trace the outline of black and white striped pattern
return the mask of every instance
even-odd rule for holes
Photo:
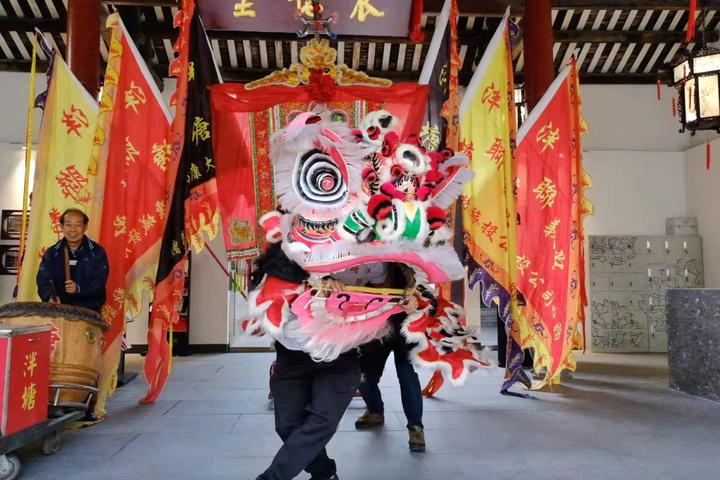
[[[682,45],[680,41],[688,23],[688,12],[684,10],[633,9],[628,1],[628,8],[618,9],[557,9],[553,11],[553,27],[558,37],[553,49],[555,63],[558,70],[576,51],[581,77],[584,81],[623,82],[654,82],[658,70],[675,55]],[[65,22],[67,15],[67,0],[0,0],[0,70],[28,70],[32,45],[30,39],[35,25],[41,29],[46,42],[64,54],[66,46]],[[215,57],[226,79],[246,81],[258,78],[274,70],[284,68],[298,61],[298,53],[306,41],[294,38],[291,33],[284,35],[235,32],[209,32]],[[338,62],[372,74],[398,80],[416,81],[422,68],[435,20],[435,15],[424,15],[423,24],[429,33],[424,44],[413,44],[404,39],[356,38],[344,37],[330,43],[338,50]],[[493,17],[461,16],[459,23],[460,46],[459,51],[462,62],[461,83],[467,83],[483,52],[490,34],[495,28],[499,19]],[[165,6],[141,7],[144,32],[151,38],[155,53],[152,60],[162,70],[173,57],[172,45],[176,36],[171,21],[178,8]],[[616,42],[622,32],[667,33],[666,40],[660,37],[644,43]],[[708,9],[705,24],[708,31],[717,30],[720,20],[717,9]],[[514,48],[516,73],[522,75],[524,64],[523,48]],[[591,41],[576,41],[580,33],[596,33]],[[103,39],[99,48],[104,61],[107,57],[107,42]],[[103,5],[103,13],[108,14],[108,7]],[[690,49],[696,48],[697,44],[689,44]],[[40,61],[46,60],[41,53]],[[703,18],[698,18],[699,27]]]

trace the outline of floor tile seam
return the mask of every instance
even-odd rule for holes
[[[113,459],[116,455],[117,455],[124,450],[133,442],[142,435],[138,432],[137,434],[133,434],[131,438],[126,442],[107,459],[109,460]]]

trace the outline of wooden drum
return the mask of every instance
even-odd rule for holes
[[[50,368],[51,402],[54,398],[53,385],[61,385],[59,400],[59,405],[69,405],[86,403],[90,392],[96,391],[102,364],[103,333],[108,327],[97,312],[84,308],[70,305],[35,302],[17,302],[0,306],[0,324],[36,326],[41,325],[49,325],[53,327],[51,334],[51,363]]]

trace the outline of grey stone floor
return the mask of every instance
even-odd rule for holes
[[[328,450],[337,461],[342,480],[363,480],[598,479],[720,479],[720,404],[667,389],[666,357],[659,355],[579,355],[579,371],[553,392],[538,392],[536,401],[501,396],[497,392],[503,373],[498,369],[473,374],[463,388],[445,387],[437,399],[425,401],[425,420],[428,450],[425,454],[409,454],[396,378],[390,360],[383,382],[388,424],[380,432],[354,431],[353,421],[363,410],[362,400],[354,400]],[[153,405],[137,405],[145,384],[140,378],[118,391],[109,406],[111,417],[99,426],[65,433],[61,450],[53,456],[43,456],[30,448],[18,452],[23,465],[22,479],[217,479],[251,480],[267,466],[280,443],[273,432],[273,417],[267,398],[267,370],[273,354],[241,353],[220,355],[197,355],[176,360],[172,376],[160,401]],[[140,357],[129,360],[129,370],[140,370]]]

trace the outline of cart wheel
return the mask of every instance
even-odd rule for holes
[[[15,455],[2,455],[0,459],[0,480],[13,480],[19,477],[20,470],[21,466],[20,461]]]
[[[61,443],[62,438],[60,432],[52,432],[44,437],[42,441],[42,453],[46,455],[50,455],[55,453],[59,450]]]

